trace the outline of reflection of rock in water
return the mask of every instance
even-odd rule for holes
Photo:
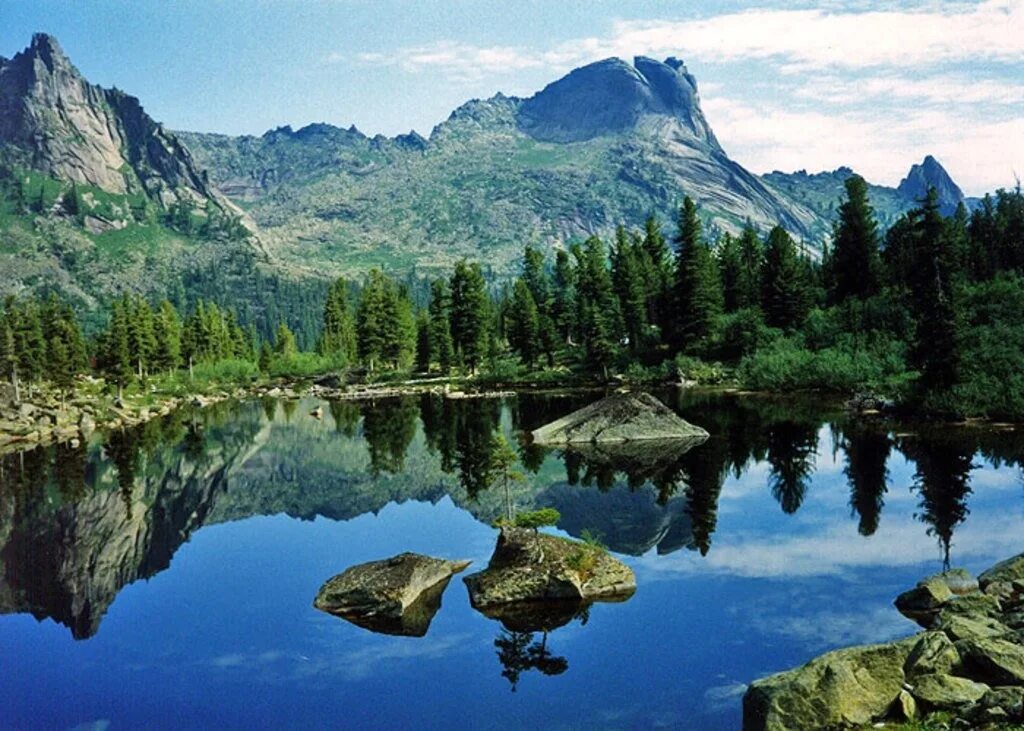
[[[634,491],[621,483],[606,491],[583,487],[574,487],[564,483],[552,486],[537,494],[536,505],[556,508],[562,516],[557,526],[577,538],[588,532],[614,552],[638,557],[657,545],[659,554],[666,554],[685,546],[692,547],[691,519],[686,512],[686,497],[672,497],[663,505],[658,503],[658,491],[649,485]]]

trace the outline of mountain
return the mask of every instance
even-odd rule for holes
[[[246,303],[250,322],[260,319],[261,298],[252,285],[254,271],[268,260],[245,215],[213,186],[180,138],[149,117],[136,97],[89,83],[63,52],[56,38],[36,33],[28,47],[11,58],[0,58],[0,242],[0,296],[32,290],[57,290],[86,314],[87,327],[103,304],[127,288],[155,299],[167,295],[182,303],[200,296]]]
[[[973,201],[966,198],[942,166],[933,156],[928,155],[920,165],[914,164],[897,189],[869,183],[869,200],[883,229],[891,225],[905,213],[917,207],[930,186],[935,186],[939,194],[940,205],[944,215],[951,215],[961,201],[971,208]],[[810,174],[803,170],[791,173],[777,171],[761,176],[769,185],[812,210],[823,220],[833,221],[840,205],[845,196],[845,181],[855,173],[850,167],[840,167],[833,171]]]
[[[780,222],[799,237],[809,241],[828,228],[815,213],[766,184],[726,156],[701,110],[696,82],[680,61],[637,58],[632,64],[613,58],[577,69],[526,100],[502,95],[463,104],[425,138],[415,135],[366,137],[360,131],[318,124],[295,131],[285,126],[258,137],[178,133],[221,190],[244,206],[258,224],[269,250],[284,262],[339,272],[359,272],[374,264],[396,269],[443,270],[463,256],[486,261],[497,274],[512,271],[527,240],[553,247],[597,233],[610,236],[618,223],[637,227],[653,212],[670,228],[684,193],[696,199],[712,231],[737,231],[748,218],[763,229]]]
[[[963,193],[939,162],[932,156],[928,154],[920,165],[913,165],[908,174],[899,184],[897,191],[906,198],[910,200],[919,201],[925,197],[929,188],[934,187],[938,195],[940,209],[944,215],[952,215],[959,204],[964,203],[966,199]]]

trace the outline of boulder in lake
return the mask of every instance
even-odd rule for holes
[[[464,577],[473,606],[487,614],[489,609],[522,602],[562,602],[575,603],[599,600],[606,601],[627,598],[636,590],[635,577],[631,569],[601,548],[523,528],[506,527],[501,530],[496,547],[486,570]]]
[[[343,618],[357,625],[376,632],[412,636],[424,636],[440,604],[442,593],[453,575],[462,571],[469,565],[470,561],[450,561],[412,553],[404,553],[391,558],[357,565],[330,579],[321,587],[314,602],[316,608]]]
[[[796,669],[758,680],[750,685],[743,699],[744,731],[807,731],[825,728],[864,726],[890,713],[904,685],[904,665],[917,639],[910,638],[895,643],[853,647],[829,652]]]
[[[684,420],[653,396],[646,393],[618,392],[587,406],[532,432],[532,440],[537,444],[564,445],[615,442],[629,442],[645,440],[704,440],[709,436],[707,431]]]

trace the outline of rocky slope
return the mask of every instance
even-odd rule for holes
[[[941,211],[945,215],[951,215],[960,203],[966,202],[964,194],[937,160],[933,156],[927,155],[921,164],[912,166],[908,174],[900,183],[897,190],[904,198],[914,201],[922,200],[930,187],[934,187],[937,193]]]
[[[286,261],[318,262],[336,271],[356,271],[377,263],[401,269],[446,267],[462,255],[485,260],[499,272],[511,270],[525,240],[534,240],[553,246],[594,233],[609,235],[617,224],[638,225],[652,212],[670,227],[684,193],[698,201],[713,230],[737,230],[748,218],[762,228],[781,222],[797,236],[809,240],[826,228],[814,212],[771,187],[730,159],[720,146],[701,109],[696,82],[680,61],[637,58],[633,64],[612,58],[576,70],[526,100],[500,95],[463,104],[426,139],[412,133],[395,138],[367,137],[358,131],[317,124],[295,131],[284,127],[256,137],[179,133],[222,191],[246,203],[274,253]]]

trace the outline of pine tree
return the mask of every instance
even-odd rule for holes
[[[342,277],[333,283],[328,292],[323,311],[323,330],[316,349],[321,355],[341,358],[346,363],[354,362],[357,355],[356,334],[348,297],[348,284]]]
[[[386,344],[386,328],[384,322],[387,313],[388,283],[380,269],[372,269],[362,292],[357,313],[358,352],[362,361],[372,373],[377,362],[381,360]]]
[[[616,245],[612,252],[612,277],[624,323],[629,349],[634,352],[640,348],[647,324],[647,288],[643,278],[642,267],[639,255],[642,248],[630,240],[624,228],[620,226],[616,232]]]
[[[429,308],[431,351],[438,363],[442,373],[448,374],[453,364],[454,352],[450,323],[451,313],[451,303],[447,283],[442,279],[438,279],[431,283],[431,296]]]
[[[148,303],[143,298],[130,298],[126,293],[123,298],[123,305],[128,313],[129,323],[129,351],[133,358],[136,368],[136,374],[139,379],[144,378],[157,349],[157,341],[155,331],[153,313]]]
[[[881,286],[881,262],[879,252],[878,227],[873,210],[868,201],[868,187],[864,179],[857,175],[853,175],[845,181],[846,199],[840,207],[838,224],[834,236],[828,277],[831,287],[829,294],[831,302],[840,303],[851,297],[866,298],[878,293]]]
[[[671,307],[671,291],[674,274],[672,253],[663,233],[660,222],[652,215],[645,220],[644,233],[641,248],[643,254],[641,261],[644,279],[647,285],[647,318],[649,322],[658,326],[664,334],[667,330]]]
[[[532,293],[524,278],[520,278],[515,281],[508,316],[508,337],[509,343],[528,369],[532,370],[536,359],[542,348],[540,337],[538,309]]]
[[[723,303],[725,312],[734,312],[740,308],[740,282],[742,277],[743,265],[739,241],[726,232],[723,236],[718,248],[717,257],[723,294]]]
[[[463,260],[456,264],[450,285],[451,295],[451,328],[456,354],[460,362],[474,374],[487,352],[490,330],[491,318],[485,283],[479,264],[469,264]]]
[[[681,349],[691,344],[706,339],[711,333],[714,321],[723,309],[721,285],[718,270],[710,249],[702,237],[701,225],[694,202],[687,195],[680,210],[679,229],[677,248],[675,294],[676,310],[672,329],[676,346]]]
[[[43,333],[41,313],[38,304],[33,300],[27,300],[18,307],[18,312],[15,322],[15,349],[19,358],[18,368],[19,378],[29,385],[30,392],[31,386],[44,375],[46,354],[46,340]]]
[[[953,256],[946,234],[946,226],[939,208],[938,197],[934,188],[930,188],[921,207],[915,214],[913,256],[912,300],[916,323],[914,342],[911,352],[913,362],[921,374],[920,382],[925,394],[947,390],[957,382],[959,373],[959,321],[954,272]]]
[[[810,309],[811,304],[809,298],[805,269],[798,259],[794,242],[787,232],[780,226],[775,226],[769,234],[765,254],[765,262],[762,284],[762,304],[765,316],[765,321],[769,326],[790,330],[797,328],[803,323]]]
[[[161,369],[169,374],[178,368],[181,362],[182,350],[182,326],[177,311],[169,300],[162,300],[154,324],[157,345],[153,362],[154,367]]]
[[[106,378],[117,386],[118,399],[123,398],[123,390],[133,375],[132,358],[130,348],[130,319],[132,315],[129,298],[125,297],[113,303],[109,324],[100,341],[99,358],[99,366]]]
[[[741,233],[738,244],[740,259],[740,271],[736,285],[736,301],[737,309],[752,308],[760,307],[762,296],[762,283],[764,264],[764,248],[755,228],[748,222]]]
[[[563,250],[557,250],[556,255],[554,274],[554,290],[552,308],[552,318],[559,337],[566,343],[570,342],[576,330],[576,277],[572,262],[568,253]]]
[[[408,367],[411,363],[416,343],[416,325],[411,301],[406,288],[389,281],[384,302],[383,328],[385,341],[381,356],[396,369]]]
[[[274,349],[274,354],[281,358],[288,358],[294,356],[298,351],[295,337],[292,331],[285,322],[281,321],[278,326],[275,334]]]
[[[432,359],[431,330],[431,324],[426,310],[420,309],[417,314],[416,321],[416,370],[422,373],[429,373],[431,366]]]
[[[538,330],[541,349],[547,358],[549,366],[554,364],[554,355],[559,346],[559,336],[555,320],[555,299],[552,292],[553,288],[551,277],[547,270],[543,254],[539,250],[528,245],[524,252],[523,277],[537,306],[538,314]]]
[[[67,397],[74,389],[74,379],[77,373],[72,354],[66,341],[66,333],[55,333],[50,339],[48,345],[48,377],[60,394],[62,408]]]
[[[590,236],[581,248],[575,246],[573,252],[577,259],[576,277],[577,289],[577,324],[585,351],[587,364],[593,369],[602,371],[605,375],[617,352],[618,334],[623,331],[622,320],[611,277],[607,267],[607,259],[604,244],[598,236]]]

